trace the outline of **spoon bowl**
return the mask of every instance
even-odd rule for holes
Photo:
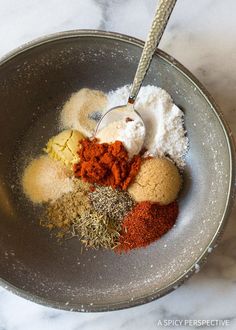
[[[119,140],[123,142],[127,149],[129,153],[130,158],[136,154],[140,153],[143,148],[144,143],[146,134],[145,124],[141,116],[138,111],[136,111],[133,104],[127,103],[129,104],[114,107],[108,110],[102,117],[98,123],[95,132],[95,138],[97,138],[102,142],[113,142]]]
[[[130,119],[132,121],[139,119],[140,123],[143,127],[145,135],[145,125],[142,118],[138,112],[134,110],[134,104],[144,79],[149,68],[152,60],[153,55],[159,43],[168,21],[177,0],[160,0],[157,7],[152,23],[152,24],[145,43],[143,49],[138,65],[131,88],[129,98],[126,106],[117,106],[112,108],[106,112],[99,122],[96,129],[95,136],[101,128],[112,123],[117,121],[118,116],[122,117],[122,114],[122,113],[127,111],[127,118],[123,117],[121,121]],[[143,141],[144,143],[145,136],[144,134]],[[120,112],[120,114],[116,114],[116,112]],[[114,136],[115,140],[117,138]]]

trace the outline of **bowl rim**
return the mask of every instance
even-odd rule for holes
[[[33,294],[27,290],[22,289],[17,287],[13,284],[1,278],[0,279],[0,286],[19,296],[31,301],[45,306],[69,311],[86,312],[100,312],[120,310],[144,304],[157,299],[169,293],[177,288],[181,285],[191,276],[197,271],[195,265],[203,266],[209,254],[217,245],[223,233],[233,205],[235,194],[236,160],[235,145],[232,132],[225,120],[222,113],[213,98],[206,89],[190,71],[174,58],[165,52],[157,48],[154,54],[168,63],[184,75],[187,79],[191,81],[209,104],[213,112],[216,116],[223,130],[227,142],[229,155],[230,167],[230,177],[226,203],[222,218],[216,231],[211,240],[198,259],[189,267],[187,271],[162,289],[156,291],[149,295],[145,295],[133,300],[126,300],[107,305],[108,304],[74,304],[70,302],[65,303],[52,300]],[[0,66],[22,53],[44,44],[53,42],[57,40],[80,37],[90,37],[105,38],[124,42],[138,46],[142,48],[145,43],[141,40],[128,35],[112,32],[100,30],[81,29],[54,33],[38,38],[26,43],[19,47],[9,52],[0,59]]]

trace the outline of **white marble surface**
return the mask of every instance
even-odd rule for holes
[[[0,288],[0,330],[53,330],[100,329],[105,330],[116,329],[133,330],[146,329],[151,330],[159,328],[157,320],[172,319],[182,320],[187,319],[197,319],[201,320],[214,319],[230,320],[227,329],[236,329],[236,227],[234,211],[231,217],[222,241],[217,249],[212,253],[206,266],[179,289],[159,300],[146,305],[122,311],[96,314],[88,314],[65,312],[43,307],[27,301],[12,294]],[[220,106],[234,133],[236,129],[236,24],[236,0],[178,0],[177,4],[161,43],[160,48],[172,55],[190,69],[209,90]],[[45,0],[0,0],[0,56],[25,42],[42,35],[58,31],[81,28],[90,28],[117,31],[144,39],[151,21],[156,0]]]

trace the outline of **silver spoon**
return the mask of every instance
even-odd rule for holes
[[[100,131],[111,123],[116,122],[121,120],[132,121],[134,120],[138,122],[143,126],[144,130],[144,134],[143,143],[145,137],[146,131],[144,122],[140,114],[136,111],[134,107],[134,103],[139,92],[141,86],[149,67],[154,53],[159,43],[173,9],[177,0],[159,0],[155,15],[146,41],[143,50],[134,79],[131,89],[127,104],[119,105],[108,110],[101,118],[96,127],[95,132],[95,138],[99,133]]]

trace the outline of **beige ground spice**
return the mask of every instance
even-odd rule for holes
[[[55,201],[48,204],[42,219],[40,220],[40,224],[45,227],[49,229],[58,229],[58,233],[57,236],[61,237],[65,235],[69,231],[72,224],[77,217],[82,215],[86,211],[90,208],[90,203],[88,195],[90,185],[78,179],[74,179],[74,188],[72,192],[65,194]]]
[[[50,201],[54,201],[59,198],[64,194],[73,191],[73,181],[71,177],[71,173],[67,169],[61,162],[52,160],[49,156],[44,155],[32,160],[29,164],[24,170],[22,178],[22,182],[23,190],[26,196],[34,203],[41,203]]]
[[[107,96],[103,92],[86,88],[84,88],[73,94],[70,98],[65,104],[62,110],[60,119],[62,128],[70,129],[74,129],[80,131],[86,136],[90,136],[92,135],[97,124],[96,118],[102,114],[107,108]]]

